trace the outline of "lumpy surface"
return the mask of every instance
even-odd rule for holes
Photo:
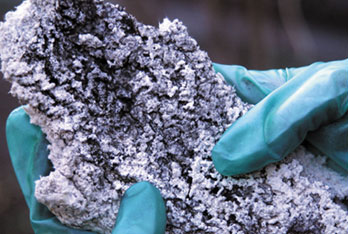
[[[221,76],[215,73],[207,53],[201,50],[194,39],[189,36],[186,28],[180,21],[164,19],[158,28],[140,23],[119,6],[97,0],[26,0],[16,11],[7,14],[5,23],[0,24],[0,52],[4,77],[12,83],[11,93],[22,102],[33,123],[39,125],[48,138],[50,155],[55,171],[37,181],[35,195],[38,201],[46,205],[62,223],[74,227],[105,233],[110,233],[114,225],[120,200],[125,190],[138,181],[150,181],[160,190],[167,207],[167,233],[268,233],[305,232],[316,233],[347,230],[347,211],[339,201],[347,200],[348,189],[344,185],[344,178],[324,168],[322,158],[308,154],[302,148],[282,163],[271,166],[262,171],[235,178],[223,177],[217,173],[212,164],[210,152],[215,143],[227,128],[250,108],[237,97],[233,88],[227,85]],[[305,169],[301,164],[310,165],[306,158],[311,158],[317,166],[329,174],[333,179],[322,176],[322,171]]]

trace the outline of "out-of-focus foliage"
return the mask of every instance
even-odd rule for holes
[[[325,61],[343,59],[348,57],[348,33],[347,29],[348,1],[336,0],[323,0],[319,2],[315,0],[215,0],[179,0],[175,1],[169,0],[112,0],[113,3],[118,3],[123,6],[139,20],[147,24],[157,25],[164,17],[181,19],[188,28],[189,32],[198,42],[202,49],[208,52],[212,60],[220,63],[239,64],[251,69],[263,69],[306,65],[316,61]],[[18,185],[11,165],[5,140],[5,122],[10,111],[20,104],[8,94],[9,84],[2,80],[0,75],[0,178],[0,233],[33,233],[29,223],[28,211]],[[0,20],[3,21],[5,12],[22,2],[18,0],[0,0]]]
[[[348,35],[346,19],[348,12],[348,1],[332,0],[317,1],[313,0],[218,0],[214,1],[206,0],[180,0],[176,1],[164,0],[149,0],[145,1],[137,0],[112,0],[122,5],[126,5],[128,10],[141,21],[148,24],[156,25],[163,17],[180,18],[188,28],[190,33],[198,42],[201,47],[208,52],[213,61],[221,63],[240,64],[252,69],[263,69],[288,66],[300,66],[321,60],[326,61],[345,58],[348,54]]]

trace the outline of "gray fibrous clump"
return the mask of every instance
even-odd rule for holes
[[[33,123],[39,125],[47,136],[50,151],[49,158],[56,169],[36,183],[35,197],[53,212],[64,225],[109,234],[114,226],[121,196],[129,186],[139,181],[150,181],[160,190],[167,207],[167,233],[344,233],[348,228],[348,218],[346,206],[348,189],[345,183],[346,178],[324,167],[325,159],[311,155],[301,148],[283,162],[270,166],[259,172],[233,178],[220,176],[213,166],[210,156],[211,149],[227,127],[250,108],[237,97],[233,88],[225,84],[222,77],[214,73],[210,59],[198,46],[196,41],[188,35],[186,27],[178,20],[170,21],[166,18],[158,28],[140,23],[121,7],[97,0],[26,0],[14,11],[7,14],[5,23],[0,24],[0,52],[4,77],[12,83],[11,93],[22,102]]]

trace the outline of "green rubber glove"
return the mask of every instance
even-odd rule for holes
[[[335,61],[326,63],[318,62],[306,67],[263,71],[249,71],[241,66],[214,64],[214,69],[223,75],[227,83],[235,87],[238,95],[245,101],[256,104],[250,111],[230,126],[212,150],[212,156],[215,167],[222,175],[236,175],[250,172],[260,169],[268,164],[282,159],[291,152],[306,139],[310,144],[332,159],[333,163],[348,171],[348,59],[340,61]]]
[[[93,233],[74,229],[65,226],[43,205],[38,203],[34,195],[35,186],[35,182],[41,176],[48,175],[52,167],[50,162],[47,157],[49,152],[47,148],[48,143],[39,127],[31,124],[29,117],[25,112],[22,106],[12,112],[9,116],[6,125],[6,132],[8,147],[15,172],[26,201],[30,211],[30,219],[33,229],[36,234],[50,234],[65,233],[72,234]],[[166,219],[164,203],[159,191],[154,186],[147,182],[139,182],[128,189],[125,193],[121,202],[119,212],[113,234],[139,233],[144,234],[159,234],[165,232]]]

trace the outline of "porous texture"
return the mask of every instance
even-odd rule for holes
[[[306,153],[302,147],[283,162],[268,167],[262,171],[234,178],[220,176],[214,168],[210,156],[211,149],[227,127],[250,108],[237,97],[233,88],[225,84],[222,77],[214,73],[211,62],[206,53],[200,50],[195,40],[189,36],[184,25],[177,20],[171,21],[165,19],[158,28],[141,24],[121,7],[95,0],[27,0],[13,13],[7,13],[6,22],[0,25],[0,52],[4,77],[12,83],[11,93],[24,103],[33,123],[39,125],[48,138],[50,151],[49,158],[53,163],[54,171],[37,181],[35,195],[39,202],[45,204],[65,225],[103,233],[110,233],[114,225],[121,196],[128,187],[138,181],[148,180],[160,190],[167,207],[167,233],[344,233],[348,228],[348,215],[344,203],[347,199],[348,189],[344,182],[345,178],[324,167],[325,159]]]

